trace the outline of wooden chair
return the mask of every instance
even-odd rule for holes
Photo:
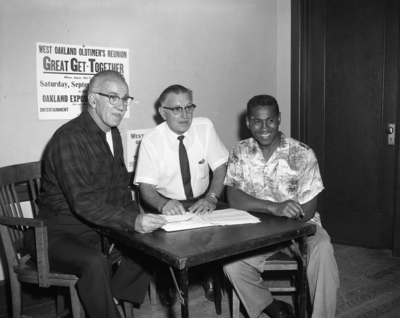
[[[289,271],[291,275],[289,275],[289,279],[290,285],[282,285],[282,280],[278,281],[279,285],[268,285],[269,289],[272,293],[277,293],[281,294],[286,293],[292,293],[293,304],[295,305],[295,312],[297,302],[296,291],[300,288],[297,286],[301,286],[301,275],[296,275],[298,271],[299,267],[298,262],[294,259],[282,253],[278,253],[268,258],[266,263],[264,267],[264,272],[269,271]],[[239,318],[240,300],[238,295],[235,289],[233,287],[232,296],[232,318]]]
[[[74,318],[84,317],[84,312],[79,300],[75,286],[78,279],[75,275],[70,275],[58,273],[50,270],[49,265],[47,249],[48,245],[47,232],[47,221],[24,216],[21,207],[21,202],[25,201],[29,202],[32,209],[33,217],[38,213],[37,199],[40,188],[40,181],[42,174],[42,161],[28,163],[9,166],[0,168],[0,227],[1,235],[6,254],[11,284],[13,318],[20,318],[22,309],[21,298],[21,282],[37,284],[41,287],[60,286],[68,287],[71,296],[72,312]],[[23,251],[23,241],[25,233],[28,227],[35,227],[35,232],[37,256],[37,261],[36,266],[30,259],[30,255]],[[61,294],[57,300],[57,317],[63,316],[66,312],[60,312],[64,309]],[[20,192],[24,192],[25,189],[26,198],[20,198]]]

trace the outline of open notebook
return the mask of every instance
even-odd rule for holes
[[[229,208],[231,209],[216,210],[209,214],[198,215],[188,212],[184,215],[179,215],[165,216],[168,223],[161,228],[167,231],[177,231],[197,228],[214,226],[233,225],[239,224],[258,223],[262,221],[245,211]]]

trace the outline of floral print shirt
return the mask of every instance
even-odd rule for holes
[[[287,137],[281,132],[281,141],[279,146],[266,163],[261,150],[256,140],[252,138],[247,139],[240,142],[234,147],[229,156],[227,174],[223,184],[237,188],[257,198],[277,202],[282,202],[290,199],[302,204],[308,202],[324,189],[316,157],[312,149],[306,145],[296,140]],[[316,211],[313,221],[321,225],[319,215]]]

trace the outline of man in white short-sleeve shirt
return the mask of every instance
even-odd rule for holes
[[[140,146],[138,163],[134,183],[139,184],[140,198],[147,206],[165,215],[183,214],[187,211],[199,214],[210,213],[216,208],[218,200],[224,189],[223,183],[226,173],[226,165],[229,153],[219,138],[211,121],[205,117],[193,118],[193,113],[196,106],[193,103],[192,91],[180,85],[172,85],[164,90],[159,99],[160,104],[159,113],[165,121],[145,134]],[[190,198],[185,190],[181,169],[179,148],[182,141],[185,147],[189,164],[191,193]],[[213,288],[209,280],[202,286],[206,285],[206,298],[213,300]],[[210,184],[210,168],[212,172],[212,180]],[[177,138],[183,136],[183,141]]]

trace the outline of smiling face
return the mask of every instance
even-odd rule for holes
[[[256,106],[251,109],[248,117],[246,117],[246,122],[247,126],[251,131],[253,136],[257,141],[261,148],[268,148],[272,149],[278,146],[280,142],[279,126],[281,120],[280,113],[278,113],[275,106]]]
[[[116,105],[110,104],[109,98],[95,93],[91,93],[89,97],[90,106],[93,110],[92,114],[94,114],[100,122],[102,124],[109,128],[115,127],[119,125],[123,118],[127,109],[127,107],[121,98]],[[107,94],[111,94],[116,95],[122,98],[129,95],[129,90],[127,84],[118,78],[110,77],[112,78],[105,78],[100,85],[100,93]]]
[[[169,128],[174,132],[179,135],[181,135],[187,131],[190,127],[192,122],[193,117],[193,113],[190,114],[186,112],[185,107],[191,105],[192,101],[188,93],[181,93],[177,94],[173,93],[167,94],[167,96],[161,106],[172,108],[177,107],[182,107],[183,109],[182,113],[178,115],[175,115],[172,110],[161,107],[160,106],[159,111],[162,117],[167,123]]]

